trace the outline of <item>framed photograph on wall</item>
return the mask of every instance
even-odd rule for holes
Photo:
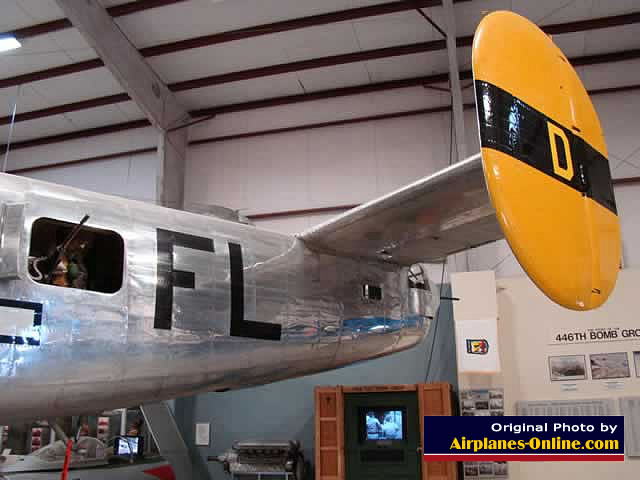
[[[563,381],[586,380],[586,359],[584,355],[564,355],[560,356],[549,356],[549,365],[551,381]]]
[[[508,476],[508,470],[507,463],[505,462],[496,462],[494,465],[494,474],[497,478],[498,476],[503,477]]]
[[[616,352],[614,353],[607,353],[590,355],[591,374],[593,380],[606,379],[626,378],[630,377],[630,370],[627,352]]]
[[[464,462],[464,474],[465,478],[474,477],[480,476],[479,475],[479,468],[477,463],[473,462]]]
[[[479,468],[479,474],[481,477],[484,476],[494,476],[494,466],[493,462],[481,462],[478,464]]]

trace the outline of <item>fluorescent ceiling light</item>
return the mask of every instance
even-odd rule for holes
[[[13,36],[0,36],[0,52],[12,50],[21,47],[21,43]]]

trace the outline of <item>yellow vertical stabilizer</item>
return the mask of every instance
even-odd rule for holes
[[[620,229],[604,138],[598,117],[587,93],[574,69],[549,36],[528,20],[512,12],[500,11],[487,15],[478,26],[473,43],[473,71],[485,178],[498,220],[517,259],[534,282],[550,299],[570,309],[585,310],[597,308],[608,298],[615,284],[621,260]]]

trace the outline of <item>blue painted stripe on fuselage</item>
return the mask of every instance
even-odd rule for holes
[[[350,330],[355,333],[385,333],[398,331],[404,328],[416,328],[424,326],[424,317],[416,315],[401,319],[395,319],[384,317],[365,317],[345,319],[343,323],[343,333]]]

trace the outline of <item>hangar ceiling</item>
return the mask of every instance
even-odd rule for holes
[[[122,31],[195,118],[359,93],[420,86],[446,87],[448,75],[447,53],[443,36],[418,13],[417,6],[439,25],[445,25],[440,0],[325,0],[321,1],[275,0],[149,0],[131,1],[101,0]],[[81,35],[64,17],[54,0],[4,0],[0,20],[0,31],[13,34],[24,44],[21,49],[0,54],[0,151],[5,148],[14,100],[19,92],[12,149],[148,126],[148,121]],[[640,5],[634,0],[460,0],[455,3],[458,61],[464,86],[470,84],[471,36],[482,15],[497,9],[510,9],[526,16],[547,30],[577,68],[590,92],[640,89]],[[466,88],[464,101],[472,105],[471,89]],[[449,109],[445,104],[432,106],[436,111]]]

